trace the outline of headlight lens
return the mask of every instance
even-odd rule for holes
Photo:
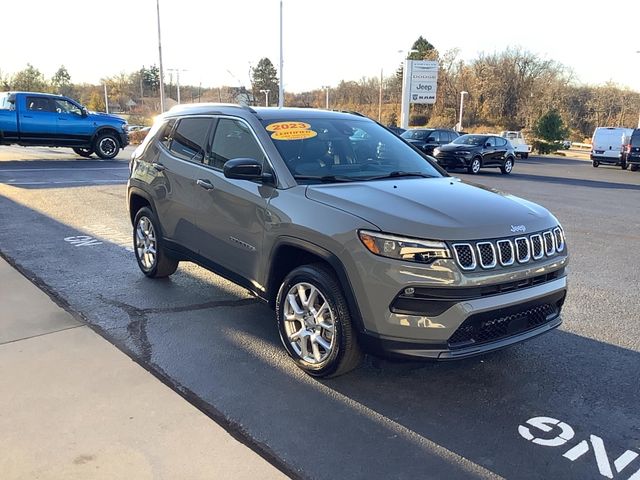
[[[451,258],[451,254],[445,243],[437,241],[433,241],[401,237],[363,230],[358,232],[360,239],[367,249],[373,254],[389,258],[426,264],[431,263],[437,259],[446,258]]]
[[[434,156],[439,154],[440,152],[440,148],[437,147],[433,149],[433,154]]]
[[[124,132],[128,132],[128,125],[129,124],[125,123],[121,125],[121,127],[123,131]]]

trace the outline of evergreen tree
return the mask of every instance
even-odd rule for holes
[[[260,60],[252,72],[252,91],[255,104],[264,105],[264,101],[265,95],[259,91],[261,90],[270,90],[269,95],[269,104],[274,105],[278,103],[279,93],[279,83],[276,69],[270,60],[271,59],[265,57]]]
[[[55,93],[70,96],[72,88],[71,79],[70,75],[63,64],[57,71],[54,75],[51,80],[51,84],[54,89]]]

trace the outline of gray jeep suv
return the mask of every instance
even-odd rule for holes
[[[558,220],[541,206],[516,197],[465,183],[448,175],[428,157],[372,120],[353,114],[305,109],[250,108],[231,105],[204,104],[175,107],[160,117],[132,157],[128,199],[137,262],[144,275],[154,278],[172,275],[181,260],[192,261],[245,287],[275,308],[276,322],[284,347],[300,368],[314,376],[336,376],[356,367],[365,351],[402,357],[456,359],[491,351],[545,333],[561,324],[560,311],[566,295],[567,245]]]

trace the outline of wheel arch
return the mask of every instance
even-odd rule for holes
[[[130,187],[128,194],[128,199],[127,203],[131,224],[133,225],[136,213],[143,207],[146,206],[150,207],[155,213],[156,211],[155,206],[151,198],[146,192],[139,188],[134,187]]]
[[[337,256],[324,248],[307,241],[291,237],[283,237],[273,247],[270,257],[269,274],[267,284],[267,299],[270,306],[274,309],[279,288],[286,275],[298,266],[315,263],[322,263],[329,267],[335,275],[345,297],[352,318],[358,331],[363,332],[364,326],[359,308],[355,298],[354,292],[343,264]]]
[[[105,125],[100,127],[96,130],[91,138],[90,144],[95,147],[95,143],[99,136],[105,133],[109,133],[113,134],[118,144],[121,149],[125,147],[122,143],[122,139],[120,134],[115,127],[109,125]]]

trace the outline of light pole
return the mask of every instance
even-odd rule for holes
[[[325,109],[328,110],[329,108],[329,92],[330,86],[326,85],[321,87],[326,90],[326,102]]]
[[[104,86],[104,90],[105,106],[105,113],[109,113],[108,95],[107,90],[107,86],[105,82]]]
[[[380,124],[381,120],[382,103],[383,91],[383,69],[381,69],[380,77],[379,94],[378,115],[378,121]]]
[[[268,107],[269,107],[269,97],[270,89],[261,89],[260,92],[265,94],[265,106]]]
[[[284,91],[283,62],[284,64],[283,55],[283,4],[282,0],[280,0],[280,60],[280,64],[279,94],[278,105],[281,109],[284,105]]]
[[[469,93],[466,91],[461,91],[460,111],[459,118],[458,127],[458,131],[463,131],[462,124],[463,109],[464,103],[464,95],[466,95]]]
[[[189,70],[183,69],[171,68],[173,69],[167,69],[172,72],[176,72],[176,77],[177,85],[176,83],[177,89],[177,103],[179,104],[181,103],[180,86],[180,71],[185,72]]]
[[[160,13],[159,0],[157,0],[157,12],[158,34],[158,38],[159,60],[159,79],[160,101],[160,105],[161,113],[165,112],[164,97],[164,93],[163,70],[162,55],[161,38]]]

